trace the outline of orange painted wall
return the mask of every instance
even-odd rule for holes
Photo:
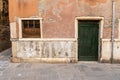
[[[37,5],[39,0],[9,0],[9,14],[10,22],[14,22],[16,17],[23,17],[21,18],[33,16],[37,15],[38,11],[38,9]]]
[[[104,38],[110,38],[111,34],[111,29],[108,29],[111,27],[112,5],[111,0],[9,0],[9,14],[10,22],[17,22],[17,18],[22,18],[39,17],[43,18],[43,38],[74,38],[75,36],[75,17],[88,16],[100,16],[105,18],[104,29]],[[116,9],[119,13],[120,11],[119,6],[120,8],[119,0],[115,0],[119,3],[116,3]],[[118,36],[118,22],[116,22],[116,29],[115,31],[116,35],[116,39]],[[120,18],[120,14],[117,13],[116,16],[116,21]]]

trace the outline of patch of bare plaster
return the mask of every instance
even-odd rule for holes
[[[14,19],[15,22],[18,22],[20,17],[15,16]]]
[[[104,4],[106,0],[96,1],[98,0],[95,1],[93,0],[93,3],[95,5],[90,4],[92,3],[90,0],[88,3],[88,0],[76,0],[77,10],[80,15],[81,13],[81,16],[100,16],[98,15],[104,16],[105,11],[106,12],[110,12],[111,10],[111,8],[108,8],[108,5],[105,5],[110,3],[108,2],[110,1],[106,2],[106,4]],[[109,15],[106,15],[106,18],[108,16],[109,17]],[[111,16],[111,13],[107,13],[110,14]],[[101,10],[102,8],[102,12]],[[90,3],[89,4],[89,2],[90,2]],[[109,20],[110,20],[111,19],[109,19]]]
[[[53,15],[54,15],[60,19],[61,20],[62,20],[62,16],[61,18],[60,13],[62,13],[62,11],[66,10],[64,8],[65,6],[68,7],[72,6],[73,3],[70,3],[70,0],[40,0],[39,5],[39,16],[46,16],[47,15],[47,11],[51,9]],[[64,6],[63,7],[63,5],[64,5]]]

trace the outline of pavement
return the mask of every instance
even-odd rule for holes
[[[11,48],[0,53],[0,80],[120,80],[120,64],[112,64],[106,63],[90,62],[86,62],[70,63],[61,63],[57,64],[45,63],[12,63],[10,62],[11,52]]]

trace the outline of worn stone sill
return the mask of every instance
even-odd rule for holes
[[[42,39],[38,38],[21,38],[23,39],[19,39],[19,41],[78,41],[74,38],[52,38],[54,39],[50,38],[52,39],[46,38]]]
[[[103,42],[110,42],[112,40],[110,39],[102,39]],[[120,42],[120,39],[114,39],[114,42]]]

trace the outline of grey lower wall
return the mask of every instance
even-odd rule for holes
[[[17,57],[20,58],[76,58],[77,54],[76,47],[76,41],[17,41]]]
[[[45,61],[43,62],[49,62],[50,59],[51,63],[54,59],[54,62],[59,62],[57,61],[62,62],[60,61],[65,62],[63,61],[70,62],[73,60],[73,62],[77,61],[78,59],[77,44],[76,40],[45,40],[47,41],[43,40],[44,41],[40,40],[41,41],[37,40],[36,41],[32,40],[30,41],[28,40],[22,41],[18,40],[20,41],[15,41],[13,44],[13,58],[16,58],[12,60],[14,61],[12,62],[16,61],[14,62],[24,62],[24,60],[24,59],[28,59],[25,62],[31,62],[32,60],[35,61],[40,60],[38,61],[43,60]],[[110,39],[103,39],[102,42],[101,46],[100,61],[103,62],[110,62],[111,54],[111,44]],[[114,55],[113,60],[115,62],[120,62],[120,40],[115,40],[114,45],[114,52],[113,57]],[[19,61],[15,59],[19,59],[21,61]],[[16,48],[15,46],[16,44]],[[65,60],[69,60],[67,61]]]

